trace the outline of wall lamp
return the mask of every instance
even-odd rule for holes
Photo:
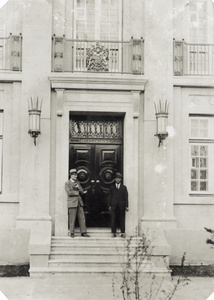
[[[157,136],[159,140],[159,144],[158,147],[163,144],[163,140],[165,140],[168,135],[167,129],[168,119],[168,114],[169,104],[166,99],[166,101],[164,103],[160,101],[159,100],[158,104],[154,103],[156,115],[156,132],[155,136]]]
[[[40,129],[40,117],[41,113],[42,99],[41,99],[38,97],[34,98],[34,100],[32,96],[29,100],[28,98],[28,103],[29,121],[29,128],[28,132],[33,139],[34,137],[34,145],[36,145],[36,139],[41,132]]]

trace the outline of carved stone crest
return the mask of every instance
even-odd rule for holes
[[[107,49],[98,42],[96,42],[96,45],[93,45],[92,48],[88,48],[87,51],[87,57],[86,62],[87,70],[90,71],[98,72],[105,71],[109,71],[108,65],[109,55],[109,50]]]

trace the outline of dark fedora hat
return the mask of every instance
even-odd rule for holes
[[[122,177],[121,173],[118,172],[115,174],[115,178],[122,178]]]

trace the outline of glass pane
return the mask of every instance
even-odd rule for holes
[[[200,179],[207,179],[207,170],[201,170],[200,173]]]
[[[191,172],[191,179],[197,179],[198,175],[197,177],[197,170],[192,169]]]
[[[104,22],[101,22],[101,29],[100,27],[101,31],[102,32],[108,32],[108,23]]]
[[[93,33],[87,33],[86,38],[89,40],[94,40],[95,38],[95,34]]]
[[[85,0],[77,0],[77,7],[84,7],[85,3]]]
[[[84,9],[78,9],[77,12],[77,19],[80,20],[84,20],[85,18],[85,13]]]
[[[109,38],[109,34],[107,33],[101,33],[100,36],[101,40],[108,40]]]
[[[77,31],[80,32],[84,32],[85,30],[85,22],[83,21],[77,21]]]
[[[205,158],[200,158],[200,167],[205,168],[207,167],[207,159]]]
[[[199,158],[192,158],[192,167],[198,168],[199,166]]]
[[[200,147],[196,146],[191,146],[191,155],[194,156],[198,156],[199,154],[199,149],[198,148]]]
[[[95,26],[94,22],[87,22],[86,25],[86,29],[87,33],[93,33],[95,30]]]
[[[205,120],[201,119],[200,122],[200,128],[208,128],[208,120]],[[206,49],[201,49],[201,51],[202,51]]]
[[[104,21],[108,21],[109,17],[109,15],[108,10],[101,10],[101,20]]]
[[[113,33],[116,31],[117,33],[118,31],[118,24],[116,23],[112,23],[114,22],[110,23],[111,24],[110,27],[110,32]]]
[[[207,182],[200,182],[200,191],[207,191]]]
[[[87,19],[88,21],[92,21],[93,20],[94,22],[95,18],[95,11],[93,10],[87,10]]]
[[[110,40],[116,40],[114,41],[118,40],[118,35],[115,33],[111,33],[110,36]]]
[[[95,6],[95,0],[86,0],[87,9],[90,8],[94,8]]]
[[[0,135],[3,135],[3,114],[4,113],[0,112]]]
[[[200,137],[203,138],[207,137],[208,136],[207,129],[200,129]]]
[[[208,147],[206,146],[200,146],[200,156],[208,156]]]
[[[101,0],[101,8],[108,8],[109,6],[109,0]]]
[[[111,7],[112,8],[117,8],[118,6],[119,1],[117,0],[110,0],[111,5],[110,3]]]
[[[197,191],[198,190],[197,188],[198,184],[197,186],[197,181],[191,181],[191,191]]]

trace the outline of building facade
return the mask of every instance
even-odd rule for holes
[[[213,262],[212,250],[206,245],[206,235],[203,228],[214,228],[213,216],[214,210],[214,160],[214,92],[213,87],[214,65],[214,3],[210,0],[164,0],[160,1],[138,0],[134,1],[124,0],[36,0],[32,1],[9,1],[0,11],[1,26],[0,31],[0,132],[1,160],[0,229],[1,235],[0,264],[28,263],[33,255],[32,263],[39,264],[43,254],[48,255],[51,236],[64,237],[68,235],[66,194],[64,188],[70,168],[75,166],[84,189],[89,192],[93,180],[102,191],[102,202],[95,212],[100,216],[93,221],[90,217],[91,206],[89,197],[85,199],[88,227],[104,228],[109,226],[106,196],[116,171],[121,172],[129,192],[130,209],[126,216],[126,230],[128,235],[134,235],[137,227],[138,235],[148,230],[156,233],[158,246],[171,247],[170,265],[178,265],[185,251],[187,264],[209,264]],[[36,106],[42,100],[40,123],[41,134],[36,139],[36,146],[29,133],[29,111]],[[159,107],[161,112],[168,112],[168,136],[159,144],[157,136],[157,115]],[[164,107],[166,99],[169,104],[168,111]]]

